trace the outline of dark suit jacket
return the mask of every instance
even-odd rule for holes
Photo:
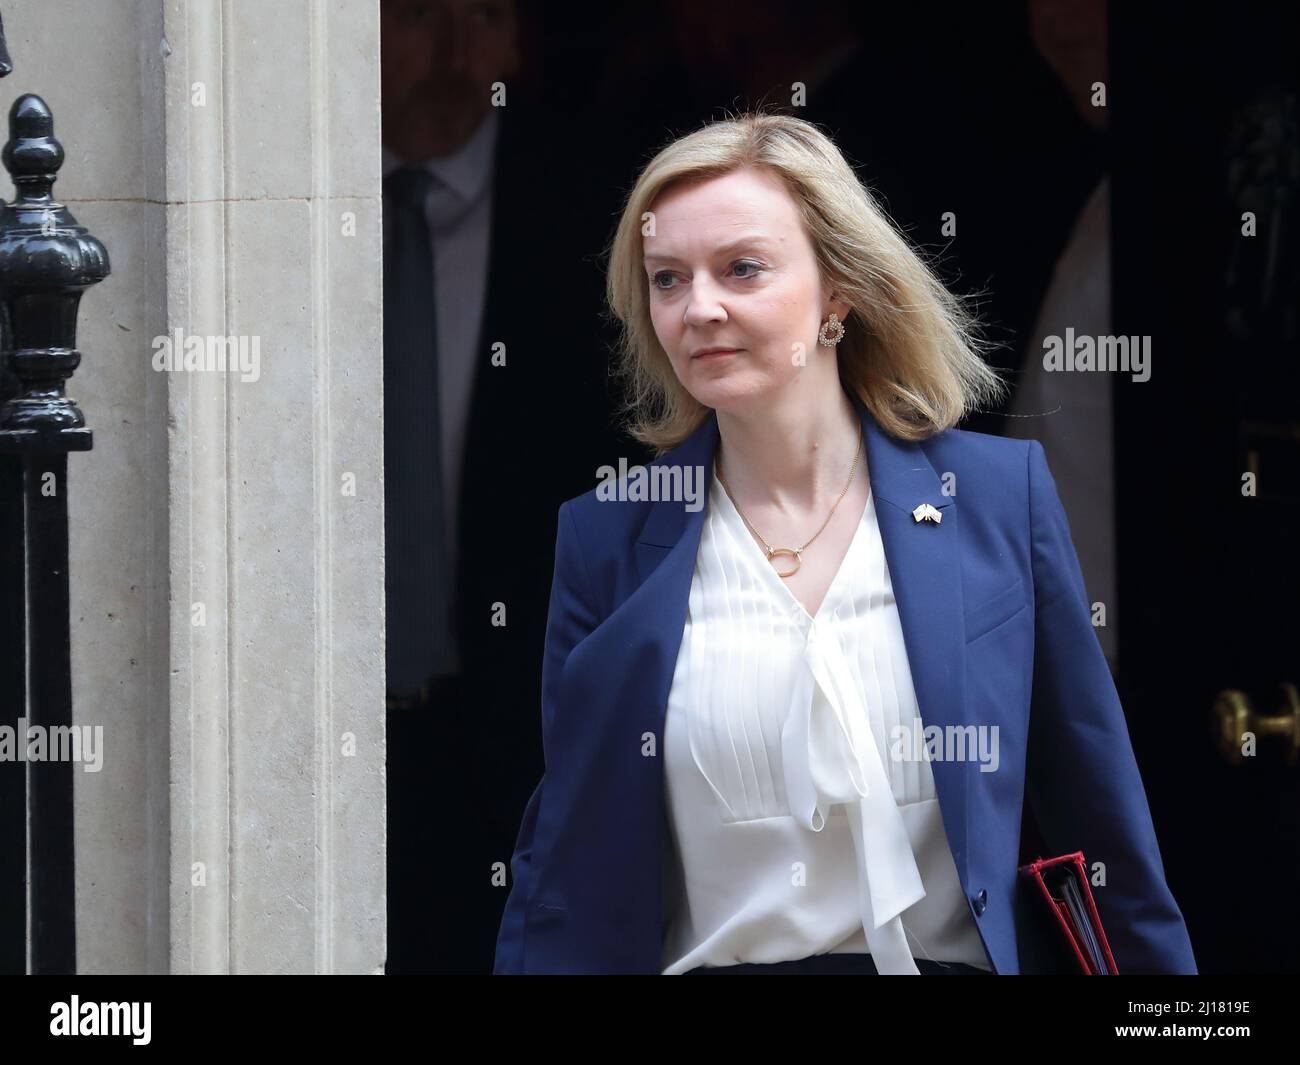
[[[501,113],[493,179],[487,290],[476,346],[457,514],[459,537],[453,620],[461,651],[464,697],[444,697],[424,714],[391,713],[389,735],[391,927],[390,971],[489,972],[506,892],[491,876],[509,861],[521,812],[542,764],[541,739],[531,727],[540,697],[540,669],[557,506],[591,483],[596,467],[626,453],[610,424],[600,320],[602,278],[593,254],[600,249],[602,217],[569,210],[575,193],[573,168],[539,168],[539,159],[576,157],[570,141],[579,137],[558,118],[517,99]],[[506,606],[506,625],[493,625],[493,603]],[[496,343],[505,344],[506,366],[491,364]],[[438,885],[431,907],[429,885]]]

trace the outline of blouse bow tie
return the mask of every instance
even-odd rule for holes
[[[918,974],[899,914],[926,894],[901,813],[898,809],[860,692],[834,634],[820,631],[815,619],[810,627],[804,653],[808,670],[799,670],[789,714],[782,733],[783,772],[791,814],[810,831],[822,831],[830,806],[845,804],[856,855],[860,908],[866,939],[877,971],[882,974]]]

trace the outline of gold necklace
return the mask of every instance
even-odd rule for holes
[[[797,548],[775,548],[770,545],[746,518],[723,479],[720,460],[715,456],[715,468],[717,477],[745,524],[758,538],[765,550],[769,561],[779,555],[788,555],[796,559],[793,568],[784,572],[777,570],[779,577],[787,578],[798,572],[802,562],[802,552],[816,539],[829,523],[839,502],[843,499],[852,483],[862,451],[862,440],[863,430],[860,422],[857,451],[847,482],[823,524],[805,544]]]

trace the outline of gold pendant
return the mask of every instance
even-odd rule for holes
[[[783,572],[779,570],[777,572],[780,577],[785,578],[791,576],[797,572],[801,564],[801,549],[777,548],[768,551],[769,560],[779,555],[789,555],[795,559],[795,563],[792,569]]]

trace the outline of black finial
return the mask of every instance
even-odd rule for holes
[[[29,200],[48,198],[64,160],[63,148],[53,135],[53,116],[44,100],[35,94],[24,94],[15,100],[10,112],[9,128],[10,138],[3,150],[3,162],[22,197]]]
[[[3,18],[0,14],[0,78],[4,77],[12,73],[13,67],[12,61],[7,47],[7,43],[3,27]]]
[[[12,204],[0,206],[0,298],[4,343],[0,359],[16,381],[16,389],[0,403],[0,451],[90,450],[93,438],[76,403],[64,393],[65,383],[80,363],[81,355],[76,348],[77,311],[82,292],[109,274],[107,250],[50,193],[65,154],[54,136],[51,111],[39,96],[27,93],[13,102],[9,118],[10,137],[0,156],[13,179],[18,195]]]

